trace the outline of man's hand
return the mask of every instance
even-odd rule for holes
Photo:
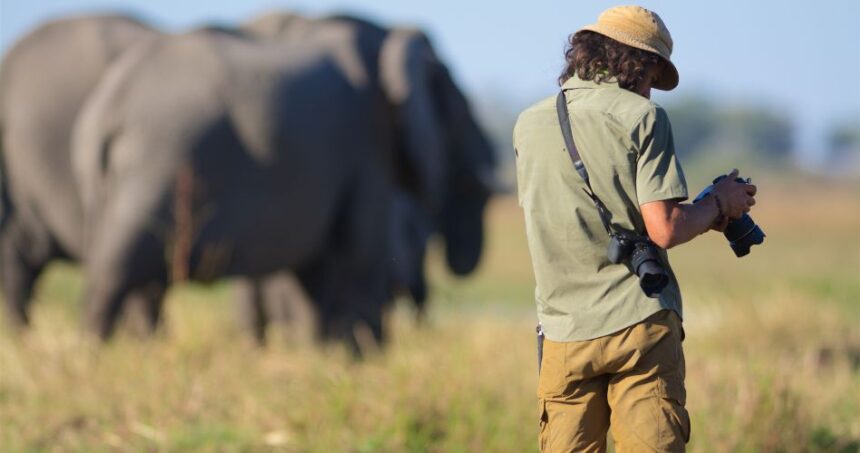
[[[741,217],[745,213],[750,211],[751,206],[755,205],[755,195],[757,191],[757,186],[750,184],[746,184],[735,181],[739,173],[735,168],[728,176],[716,184],[711,193],[711,197],[714,198],[718,208],[722,214],[730,219],[736,219]]]

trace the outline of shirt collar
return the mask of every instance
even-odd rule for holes
[[[590,89],[619,88],[618,82],[614,79],[610,79],[599,84],[593,81],[579,79],[578,75],[575,74],[567,80],[562,86],[562,90],[581,89]]]

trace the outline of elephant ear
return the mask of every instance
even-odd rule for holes
[[[490,141],[483,129],[478,123],[466,97],[454,81],[447,67],[440,63],[437,80],[442,114],[448,131],[450,144],[454,148],[451,165],[458,176],[458,188],[477,196],[488,196],[494,193],[503,191],[503,187],[496,179],[496,154]]]
[[[383,92],[393,108],[398,148],[398,158],[404,168],[399,176],[413,180],[407,182],[421,200],[435,210],[439,209],[444,199],[447,164],[445,127],[440,120],[437,101],[433,93],[435,77],[439,62],[427,37],[419,30],[407,28],[396,28],[391,30],[382,47],[380,55],[380,76]]]
[[[474,271],[479,263],[483,248],[484,238],[483,214],[487,200],[499,186],[495,177],[495,154],[490,142],[477,121],[464,94],[458,87],[445,65],[439,63],[436,76],[436,87],[440,110],[448,135],[449,159],[448,190],[442,213],[439,217],[438,227],[445,240],[446,259],[450,270],[457,275],[466,275]]]

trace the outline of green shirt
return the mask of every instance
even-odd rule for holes
[[[555,341],[580,341],[607,335],[639,322],[661,309],[673,309],[681,316],[681,295],[674,273],[667,267],[671,282],[656,299],[647,297],[639,286],[638,277],[630,271],[627,264],[612,264],[607,260],[608,235],[602,225],[596,208],[584,191],[585,184],[574,168],[565,146],[558,122],[554,95],[530,107],[521,113],[514,129],[519,202],[524,212],[527,236],[536,282],[535,296],[538,316],[548,339]],[[688,198],[686,182],[674,150],[670,121],[662,108],[645,98],[608,81],[600,84],[572,77],[564,85],[575,143],[589,173],[592,188],[607,207],[617,228],[644,234],[645,228],[639,206],[652,201]],[[668,256],[661,249],[664,265],[668,267]]]

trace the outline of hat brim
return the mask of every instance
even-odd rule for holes
[[[584,27],[578,31],[591,31],[602,35],[626,45],[653,53],[661,57],[666,63],[656,82],[651,87],[665,91],[670,91],[678,86],[679,82],[679,74],[677,69],[671,60],[659,50],[613,28],[604,26],[598,22]]]
[[[666,64],[663,69],[657,80],[653,85],[654,88],[665,91],[670,91],[677,87],[679,83],[679,74],[676,67],[671,61],[664,58]]]

